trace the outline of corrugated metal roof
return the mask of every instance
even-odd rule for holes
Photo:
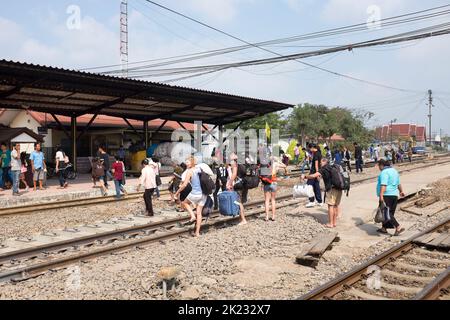
[[[49,112],[67,116],[94,113],[140,120],[147,120],[163,119],[186,122],[192,122],[199,120],[213,124],[224,124],[252,118],[265,114],[290,108],[293,104],[288,104],[209,91],[176,86],[140,80],[128,79],[92,73],[4,60],[0,60],[0,107],[20,109],[26,108],[42,112]]]

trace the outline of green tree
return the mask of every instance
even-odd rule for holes
[[[268,123],[271,129],[276,129],[280,130],[280,134],[286,133],[286,128],[287,120],[282,117],[280,113],[274,112],[266,115],[245,121],[244,121],[240,127],[243,130],[256,129],[254,130],[266,129],[266,123]],[[234,129],[239,123],[234,123],[225,126],[226,129]]]

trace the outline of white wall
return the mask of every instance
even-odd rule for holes
[[[9,125],[12,128],[20,128],[24,127],[29,129],[36,133],[38,133],[38,127],[41,127],[41,124],[40,124],[30,115],[25,111],[20,111],[18,115],[14,118]],[[44,143],[43,147],[53,147],[52,135],[52,131],[50,128],[47,135],[44,135]]]

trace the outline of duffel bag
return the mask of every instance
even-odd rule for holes
[[[240,212],[239,197],[239,196],[236,192],[232,191],[227,191],[219,194],[218,193],[219,210],[220,214],[227,216],[238,216]]]
[[[298,185],[294,186],[293,190],[293,194],[294,198],[310,198],[314,197],[314,191],[312,186],[311,185],[303,184],[302,185]]]
[[[260,178],[257,176],[248,176],[244,178],[245,183],[247,188],[250,189],[254,189],[258,187],[260,182]]]
[[[207,196],[207,199],[205,204],[202,210],[202,216],[208,218],[211,214],[213,211],[214,202],[212,198],[209,196]]]

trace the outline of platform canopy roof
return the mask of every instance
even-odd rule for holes
[[[105,115],[123,118],[147,121],[158,119],[169,120],[192,123],[196,121],[202,121],[209,124],[222,125],[249,119],[266,114],[290,108],[291,104],[256,99],[157,83],[56,68],[8,61],[0,59],[0,108],[17,109],[24,109],[67,116],[79,116],[89,114]]]

